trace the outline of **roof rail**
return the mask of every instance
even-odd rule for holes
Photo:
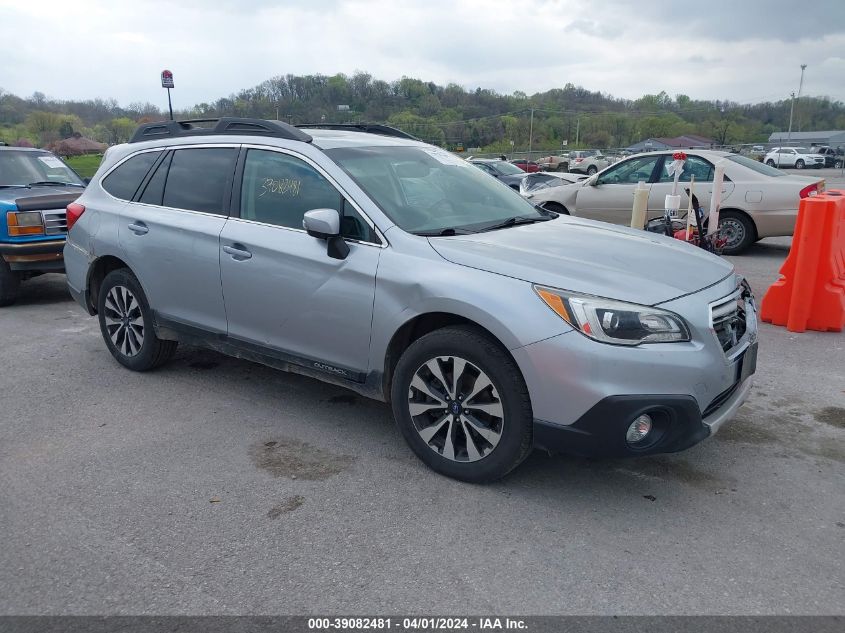
[[[168,137],[172,138],[207,135],[253,135],[268,136],[304,142],[312,142],[312,136],[284,122],[259,119],[234,117],[196,119],[177,121],[166,121],[143,124],[139,126],[129,142],[134,143]],[[203,123],[212,125],[198,125]]]
[[[321,123],[317,124],[300,124],[295,127],[305,129],[317,129],[338,130],[357,131],[412,140],[421,140],[416,137],[396,128],[381,124],[355,123]]]

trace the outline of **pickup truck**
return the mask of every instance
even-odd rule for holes
[[[49,272],[64,272],[63,250],[67,233],[66,207],[77,199],[86,186],[85,181],[58,157],[45,150],[0,146],[0,307],[13,304],[17,300],[21,281]]]

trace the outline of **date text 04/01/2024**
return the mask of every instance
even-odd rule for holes
[[[526,624],[522,619],[490,617],[469,618],[465,617],[407,617],[402,619],[385,617],[336,617],[332,618],[308,618],[308,630],[390,630],[423,631],[474,629],[481,630],[522,630],[527,628]]]

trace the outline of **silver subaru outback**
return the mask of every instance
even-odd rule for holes
[[[757,313],[751,291],[728,262],[683,243],[649,233],[555,214],[533,206],[518,194],[452,154],[384,126],[292,126],[274,121],[225,118],[208,121],[150,123],[139,127],[131,142],[110,149],[87,190],[68,210],[69,235],[64,254],[70,292],[91,315],[97,315],[106,346],[119,363],[135,371],[151,370],[171,358],[179,342],[197,345],[344,386],[366,396],[390,402],[398,426],[414,453],[435,471],[476,483],[500,478],[517,466],[534,447],[587,456],[631,456],[680,451],[706,438],[732,417],[750,391],[756,364]]]

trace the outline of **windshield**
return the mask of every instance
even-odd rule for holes
[[[786,176],[787,174],[775,168],[741,155],[730,155],[725,157],[726,159],[741,165],[761,174],[776,177]]]
[[[504,161],[499,161],[501,162],[487,163],[490,165],[499,173],[505,175],[523,175],[525,172],[515,165]]]
[[[83,182],[71,169],[55,156],[47,152],[5,150],[0,153],[0,186],[28,186],[35,183],[54,183],[84,186]]]
[[[533,206],[513,190],[478,170],[471,164],[441,149],[433,147],[380,147],[340,148],[325,151],[370,197],[397,226],[408,232],[436,233],[450,229],[472,231],[513,218],[546,219]]]

